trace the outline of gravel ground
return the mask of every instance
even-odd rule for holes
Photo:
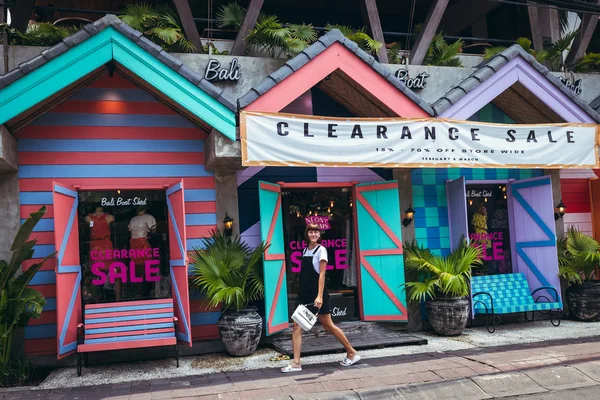
[[[268,359],[278,353],[270,349],[259,349],[253,356],[236,358],[221,354],[216,354],[182,357],[180,361],[180,367],[176,369],[174,359],[168,359],[85,367],[82,377],[76,377],[76,368],[61,368],[52,372],[45,381],[36,388],[41,389],[49,389],[65,387],[91,386],[103,384],[182,377],[194,375],[202,375],[225,371],[247,370],[285,366],[290,361],[273,362]],[[393,347],[382,349],[367,350],[359,352],[363,359],[409,354],[450,351],[547,341],[600,335],[600,323],[588,323],[565,321],[558,328],[551,326],[549,321],[537,321],[532,323],[510,324],[498,326],[495,334],[489,334],[484,327],[468,329],[460,336],[450,338],[421,333],[414,335],[427,339],[429,344],[421,346]],[[328,354],[330,355],[312,356],[303,358],[303,364],[317,364],[337,361],[343,359],[343,354]]]

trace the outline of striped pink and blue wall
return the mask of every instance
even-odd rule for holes
[[[19,156],[20,210],[22,220],[45,204],[49,211],[36,227],[33,235],[38,241],[34,251],[34,260],[25,264],[24,269],[55,251],[52,188],[53,179],[68,185],[81,184],[88,186],[120,185],[124,188],[133,185],[163,183],[172,179],[173,184],[183,178],[185,194],[187,246],[189,250],[201,244],[201,238],[206,237],[216,226],[215,184],[213,174],[204,168],[204,142],[208,134],[131,82],[116,73],[112,78],[105,75],[88,85],[17,133]],[[36,275],[30,285],[46,296],[47,302],[40,319],[31,320],[25,331],[25,349],[28,354],[56,354],[56,302],[55,273],[56,259],[51,259]],[[215,310],[200,312],[203,302],[198,295],[191,294],[192,334],[194,339],[219,337],[215,323],[221,315]]]

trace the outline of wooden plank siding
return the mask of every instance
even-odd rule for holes
[[[105,75],[83,88],[66,101],[18,132],[19,162],[20,208],[22,221],[44,204],[48,209],[44,219],[37,225],[32,236],[39,240],[34,250],[35,259],[23,265],[27,268],[47,254],[55,251],[52,197],[52,180],[68,185],[81,184],[88,186],[121,185],[125,189],[130,185],[151,184],[171,177],[174,184],[183,177],[185,193],[187,248],[191,250],[201,244],[201,239],[209,235],[210,230],[216,228],[215,182],[212,172],[205,171],[203,148],[207,133],[196,126],[117,73],[112,78]],[[25,347],[27,355],[56,354],[56,300],[55,275],[56,259],[51,259],[34,278],[30,285],[41,292],[48,300],[40,319],[31,321],[25,332]],[[191,309],[193,339],[216,337],[217,310],[201,311],[195,303]]]

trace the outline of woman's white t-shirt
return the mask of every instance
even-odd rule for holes
[[[307,248],[304,249],[303,256],[308,256],[312,255],[312,261],[314,269],[317,273],[320,273],[320,261],[324,261],[328,262],[327,249],[320,245],[319,246],[311,250]]]

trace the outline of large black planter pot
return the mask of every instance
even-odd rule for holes
[[[247,356],[253,354],[257,348],[261,337],[262,329],[262,319],[254,306],[237,312],[227,312],[222,315],[218,322],[219,331],[222,340],[228,353],[233,356]]]
[[[460,335],[465,328],[469,319],[470,309],[470,301],[466,298],[457,298],[453,299],[446,299],[430,300],[426,302],[426,308],[429,321],[433,329],[437,334],[445,336],[453,336]]]
[[[572,285],[567,288],[565,297],[568,305],[569,312],[577,319],[583,321],[600,321],[600,281],[592,281],[576,285]]]

